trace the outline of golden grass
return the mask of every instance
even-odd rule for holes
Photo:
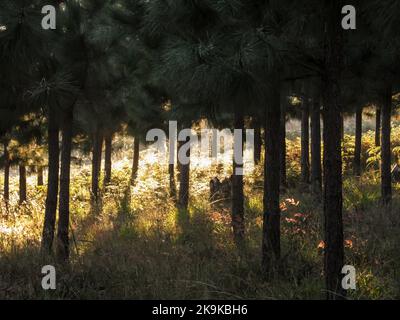
[[[134,187],[129,186],[131,160],[123,150],[114,160],[112,184],[102,189],[102,204],[94,211],[90,206],[90,166],[73,166],[71,193],[71,259],[68,265],[57,265],[57,291],[47,292],[41,289],[41,267],[46,263],[57,264],[52,257],[43,257],[39,254],[40,238],[43,220],[45,189],[34,185],[34,178],[29,179],[28,202],[20,207],[17,202],[17,181],[13,177],[11,187],[13,191],[8,213],[2,200],[0,227],[0,298],[59,298],[76,299],[80,298],[181,299],[241,299],[324,299],[322,227],[322,204],[303,190],[292,188],[282,195],[282,263],[285,271],[269,280],[264,277],[260,267],[260,252],[262,221],[262,168],[256,167],[245,178],[247,244],[245,254],[239,254],[232,241],[229,208],[212,209],[208,203],[208,183],[213,176],[228,176],[232,170],[230,164],[219,165],[212,163],[208,166],[201,165],[201,161],[194,161],[191,172],[191,201],[189,213],[177,211],[168,194],[168,175],[166,162],[155,160],[150,151],[142,152],[138,181]],[[384,210],[377,205],[379,193],[379,180],[375,171],[370,170],[360,179],[347,177],[344,184],[346,263],[355,265],[358,273],[357,289],[349,295],[352,299],[400,298],[398,270],[400,263],[399,244],[400,218],[397,195],[391,210]],[[295,182],[298,174],[298,140],[292,140],[288,145],[289,174]]]

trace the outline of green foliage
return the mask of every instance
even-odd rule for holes
[[[230,208],[211,208],[208,202],[209,182],[212,177],[232,174],[231,165],[206,167],[192,161],[190,193],[192,198],[189,210],[179,211],[169,197],[166,161],[143,151],[137,184],[130,186],[130,162],[125,155],[127,143],[118,137],[121,156],[114,168],[111,184],[103,186],[96,211],[89,208],[91,181],[86,155],[93,146],[88,139],[123,131],[142,140],[150,128],[165,128],[169,119],[178,120],[183,127],[197,124],[202,120],[209,120],[217,127],[232,123],[231,114],[241,108],[245,116],[260,117],[273,106],[270,99],[282,88],[282,101],[290,100],[291,108],[287,113],[298,114],[297,104],[309,98],[319,99],[321,79],[329,78],[326,68],[326,28],[321,28],[335,1],[323,6],[321,1],[296,2],[290,1],[207,0],[203,1],[171,0],[75,0],[55,1],[1,0],[0,8],[0,139],[9,149],[11,165],[45,166],[47,110],[60,112],[53,124],[63,124],[61,112],[74,107],[74,161],[70,197],[72,254],[70,266],[61,266],[60,290],[47,294],[40,289],[36,267],[43,263],[39,250],[46,187],[36,187],[28,177],[28,202],[17,205],[16,177],[11,173],[11,199],[8,204],[1,200],[0,247],[0,284],[0,297],[25,298],[199,298],[319,298],[323,297],[322,260],[324,246],[321,228],[322,202],[299,187],[301,144],[299,138],[287,139],[288,188],[280,201],[282,213],[282,274],[272,279],[265,279],[258,260],[263,225],[263,169],[260,165],[250,174],[245,176],[246,244],[244,252],[238,252],[232,240]],[[380,148],[374,145],[374,132],[368,132],[362,136],[361,160],[364,171],[361,178],[350,177],[353,167],[355,138],[346,133],[342,146],[346,258],[358,268],[359,290],[351,294],[351,298],[399,298],[399,284],[390,268],[399,266],[399,218],[394,209],[377,205],[380,196],[378,171],[381,161]],[[399,2],[394,0],[357,0],[362,16],[357,32],[349,32],[344,41],[353,45],[343,47],[345,73],[340,80],[342,113],[351,113],[361,106],[382,103],[383,88],[390,87],[398,91],[400,44],[397,32]],[[46,4],[56,5],[58,26],[56,31],[42,31],[40,8]],[[392,126],[392,159],[398,163],[400,154],[400,126],[394,122]],[[393,96],[393,108],[398,107],[400,98],[399,94]]]

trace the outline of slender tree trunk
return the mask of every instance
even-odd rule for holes
[[[38,166],[37,169],[37,186],[43,186],[44,184],[44,183],[43,166]]]
[[[320,111],[320,106],[319,99],[314,99],[312,107],[311,120],[311,182],[312,190],[313,194],[317,195],[321,195],[322,191],[322,177],[321,154],[321,134]]]
[[[391,165],[391,120],[392,98],[392,88],[391,84],[387,84],[385,89],[382,106],[381,113],[382,111],[382,126],[381,149],[381,196],[383,204],[390,204],[392,197]]]
[[[376,108],[376,113],[375,134],[375,146],[377,147],[381,146],[381,109],[378,105]]]
[[[72,108],[66,112],[63,120],[62,131],[61,163],[60,178],[59,207],[58,231],[57,234],[57,249],[56,251],[58,260],[63,261],[68,260],[69,256],[69,218],[70,212],[69,208],[70,198],[70,182],[71,154],[72,142],[73,108]]]
[[[178,157],[179,179],[180,184],[178,198],[178,208],[182,210],[188,210],[189,198],[190,176],[190,160],[188,164],[182,164]],[[179,151],[181,147],[189,141],[188,139],[185,143],[185,141],[178,141],[178,154],[179,156]],[[186,154],[189,159],[190,159],[190,148],[188,148],[188,150]]]
[[[9,142],[7,141],[5,142],[4,143],[4,200],[6,204],[7,209],[8,209],[9,195],[9,187],[10,167],[10,158],[9,154],[8,147]]]
[[[19,204],[23,204],[27,199],[27,179],[26,166],[24,165],[19,165]]]
[[[265,139],[266,143],[265,154],[264,183],[264,197],[263,202],[264,206],[263,227],[262,254],[262,265],[267,274],[274,268],[279,266],[281,250],[280,249],[280,209],[279,205],[280,185],[280,163],[281,155],[280,148],[281,144],[280,139],[281,134],[280,131],[281,110],[280,103],[280,81],[277,75],[274,79],[275,88],[272,89],[270,95],[270,104],[266,109],[266,122]]]
[[[341,134],[342,120],[339,97],[341,96],[340,82],[343,65],[343,37],[341,25],[341,15],[342,1],[332,0],[326,0],[327,4],[325,20],[325,71],[322,78],[322,89],[324,104],[323,118],[324,122],[324,158],[323,162],[324,174],[324,222],[325,240],[324,263],[327,298],[335,300],[344,298],[345,292],[341,285],[342,277],[341,271],[344,265],[343,223],[342,216],[342,170],[341,147]]]
[[[102,129],[98,128],[94,134],[93,139],[92,163],[92,200],[94,203],[98,203],[99,197],[99,184],[101,168],[102,149],[103,143],[103,138]]]
[[[254,130],[254,160],[255,164],[259,164],[261,157],[262,142],[261,135],[261,125],[259,120],[254,117],[252,119],[252,127]]]
[[[104,180],[104,185],[106,185],[110,184],[111,180],[112,170],[112,143],[113,137],[112,133],[107,133],[105,136],[105,158],[104,169],[105,173]]]
[[[287,187],[287,183],[286,162],[286,102],[282,103],[281,104],[280,127],[280,180],[281,186],[285,188]]]
[[[168,163],[169,179],[169,191],[170,197],[176,205],[177,201],[177,192],[175,176],[175,161],[176,153],[175,153],[177,141],[177,135],[176,128],[171,126],[170,131],[171,136],[169,142],[169,159]]]
[[[361,174],[361,157],[362,137],[362,114],[363,110],[362,107],[358,107],[356,113],[356,126],[355,131],[356,129],[355,136],[355,148],[353,169],[355,177],[356,176],[360,176]]]
[[[308,184],[310,179],[309,143],[309,105],[308,98],[305,96],[302,106],[301,134],[301,178],[302,182]]]
[[[134,185],[136,181],[138,172],[139,164],[140,146],[140,141],[138,137],[137,136],[134,138],[133,155],[132,171],[131,176],[131,185]]]
[[[244,244],[245,227],[244,222],[244,203],[243,180],[243,143],[244,121],[243,110],[237,106],[234,112],[234,129],[241,129],[241,134],[239,135],[235,133],[234,144],[233,170],[232,181],[232,224],[234,239],[237,246],[240,247]]]
[[[42,238],[42,248],[43,252],[50,254],[51,252],[53,242],[55,225],[56,216],[59,174],[59,127],[55,107],[49,107],[48,124],[48,181],[46,202],[45,217]]]

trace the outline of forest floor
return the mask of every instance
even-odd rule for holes
[[[270,278],[265,278],[260,266],[262,221],[262,169],[256,166],[245,178],[245,195],[246,246],[243,253],[239,253],[232,240],[229,205],[212,208],[208,201],[210,179],[215,176],[226,177],[230,175],[231,166],[206,165],[194,161],[191,168],[191,201],[189,214],[178,212],[168,195],[168,167],[147,151],[142,152],[139,175],[135,187],[129,187],[131,161],[123,149],[114,161],[112,184],[102,189],[102,203],[96,208],[90,207],[90,167],[74,165],[71,192],[71,257],[69,265],[59,265],[50,257],[42,257],[39,251],[44,209],[45,187],[36,187],[34,175],[28,181],[28,202],[21,206],[17,204],[17,178],[13,177],[11,188],[14,192],[8,216],[2,203],[0,226],[0,298],[25,299],[116,299],[324,299],[322,209],[321,200],[310,194],[307,187],[298,184],[300,147],[298,138],[288,141],[288,172],[289,188],[281,195],[282,223],[282,271]],[[345,262],[357,269],[357,289],[350,291],[349,299],[400,299],[400,212],[399,185],[395,185],[392,209],[379,207],[379,173],[371,166],[359,179],[345,173],[344,186]],[[44,291],[41,286],[41,267],[51,263],[57,268],[57,290]],[[347,136],[348,142],[355,138]]]

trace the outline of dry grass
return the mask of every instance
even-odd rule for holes
[[[256,168],[245,177],[247,245],[245,254],[239,255],[232,241],[229,208],[214,210],[208,204],[208,181],[215,175],[229,175],[231,166],[203,165],[201,161],[193,163],[191,174],[191,204],[189,213],[177,212],[168,196],[168,183],[167,166],[161,166],[150,151],[142,153],[138,182],[134,187],[129,187],[130,161],[123,151],[115,161],[112,184],[102,191],[102,203],[97,213],[90,209],[89,202],[90,171],[88,166],[74,166],[71,193],[71,260],[69,265],[57,265],[57,290],[45,292],[41,287],[41,267],[46,264],[56,264],[51,257],[42,257],[39,253],[40,237],[43,219],[45,190],[34,186],[34,178],[29,181],[29,202],[20,207],[17,203],[16,194],[12,197],[8,215],[2,205],[0,225],[0,298],[56,298],[79,299],[83,298],[164,299],[315,299],[325,298],[322,268],[322,256],[321,203],[306,192],[295,188],[288,190],[281,198],[282,220],[282,247],[284,272],[270,280],[264,277],[260,267],[260,252],[262,217],[262,181],[261,168]],[[344,183],[345,213],[346,262],[355,266],[358,273],[357,290],[349,294],[352,299],[392,299],[400,297],[398,274],[400,265],[399,243],[400,223],[399,200],[395,199],[391,210],[378,207],[379,183],[375,172],[370,171],[360,180],[348,177]],[[295,153],[290,148],[299,148],[294,141],[289,145],[290,177],[296,180]],[[17,190],[16,179],[12,180],[12,189]]]

